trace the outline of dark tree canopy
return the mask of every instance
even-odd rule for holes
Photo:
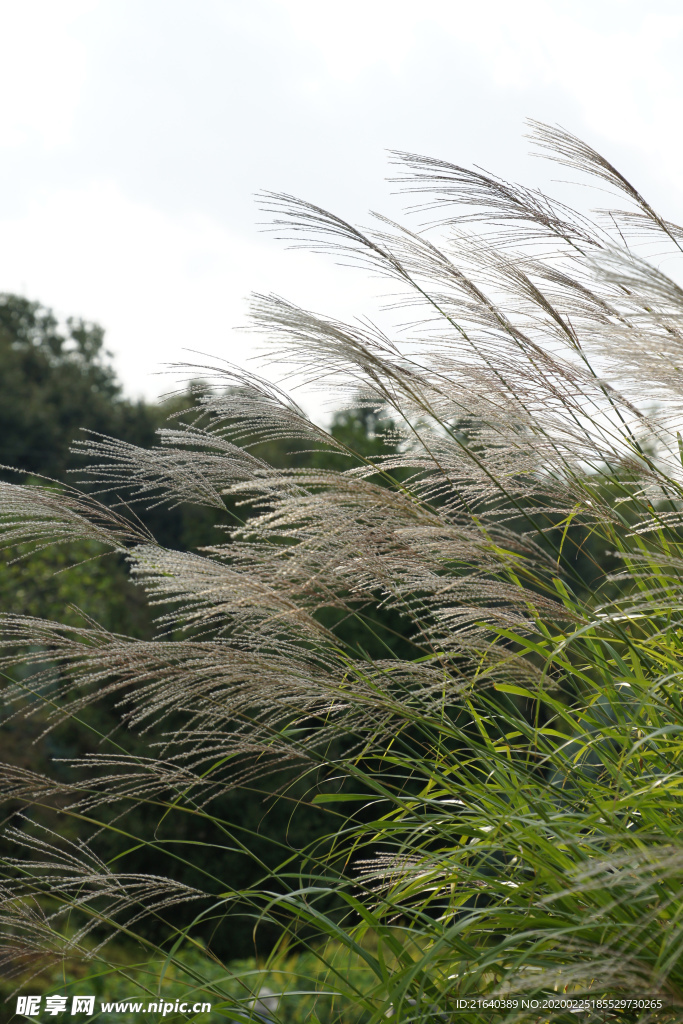
[[[67,469],[78,464],[69,451],[70,444],[82,434],[81,427],[108,434],[125,437],[135,443],[146,445],[153,442],[156,423],[150,409],[142,402],[133,403],[123,398],[120,384],[104,345],[104,330],[98,325],[73,317],[61,325],[53,312],[38,303],[16,295],[0,294],[0,464],[61,479]]]

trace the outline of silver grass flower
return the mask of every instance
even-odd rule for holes
[[[48,730],[97,700],[114,698],[124,726],[151,740],[146,755],[104,749],[81,759],[70,782],[0,765],[1,791],[24,806],[51,801],[82,814],[158,801],[203,811],[230,789],[287,767],[305,776],[318,769],[363,782],[391,807],[383,826],[348,828],[353,877],[339,880],[366,903],[376,925],[424,929],[422,990],[389,989],[380,1009],[426,1020],[465,992],[625,991],[667,994],[672,1019],[683,1019],[680,931],[681,815],[661,820],[660,792],[680,801],[679,707],[669,691],[680,684],[683,474],[679,429],[683,420],[683,289],[643,255],[642,241],[681,250],[683,229],[661,218],[631,184],[590,147],[560,129],[534,124],[531,137],[546,155],[607,185],[617,207],[590,217],[536,191],[439,160],[395,152],[402,189],[426,221],[415,231],[378,216],[365,231],[295,197],[266,193],[262,203],[279,235],[391,281],[393,309],[412,320],[394,335],[368,322],[345,324],[268,295],[253,298],[253,326],[269,340],[269,358],[341,400],[391,417],[393,434],[385,456],[359,457],[309,418],[282,389],[229,365],[213,367],[215,389],[198,391],[195,420],[168,424],[151,451],[93,434],[76,447],[90,459],[88,494],[52,485],[0,485],[0,529],[8,547],[90,540],[127,557],[132,578],[158,610],[158,636],[149,642],[118,636],[86,620],[81,628],[8,614],[0,618],[4,671],[27,664],[30,672],[5,692],[18,715],[39,714]],[[16,961],[59,948],[55,920],[76,910],[82,917],[63,951],[81,950],[92,929],[132,929],[139,918],[203,894],[165,878],[114,872],[96,855],[98,835],[76,847],[24,824],[7,835],[31,849],[31,857],[9,861],[2,914]],[[225,513],[224,541],[191,553],[164,549],[118,501],[121,493],[148,506],[194,502]],[[328,613],[366,629],[378,612],[396,614],[415,658],[371,658],[341,637]],[[348,469],[276,468],[259,455],[259,443],[283,439],[348,460]],[[620,561],[595,594],[583,585],[576,562],[594,536]],[[59,909],[44,910],[46,893]]]

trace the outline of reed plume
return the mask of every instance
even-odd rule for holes
[[[502,1000],[501,1019],[539,1019],[524,999],[565,999],[546,1019],[573,1020],[566,999],[634,998],[633,1019],[683,1020],[680,878],[683,872],[681,650],[683,346],[683,291],[647,255],[682,251],[683,229],[663,219],[611,164],[586,144],[557,128],[532,123],[532,139],[548,157],[607,186],[614,206],[587,216],[542,193],[439,160],[403,152],[391,155],[420,226],[413,230],[376,215],[366,231],[295,197],[266,193],[261,199],[279,235],[390,280],[393,305],[411,324],[393,336],[366,320],[345,324],[270,295],[253,298],[253,325],[268,341],[269,357],[348,405],[358,404],[391,424],[385,455],[361,457],[316,423],[280,387],[231,366],[214,367],[215,388],[199,390],[193,422],[170,422],[151,451],[93,434],[77,446],[89,459],[88,490],[0,484],[1,526],[8,545],[89,540],[126,557],[132,577],[158,609],[158,636],[149,642],[114,634],[86,619],[81,628],[5,614],[0,621],[6,673],[29,664],[5,694],[20,714],[44,713],[48,730],[103,698],[115,700],[125,727],[151,738],[147,756],[103,744],[67,782],[5,766],[2,791],[25,807],[48,800],[93,822],[93,838],[74,849],[23,824],[10,838],[32,846],[34,856],[6,862],[4,927],[34,952],[56,950],[54,914],[75,914],[80,923],[66,945],[92,957],[86,929],[133,931],[143,911],[158,914],[178,899],[201,900],[218,915],[238,899],[203,855],[206,891],[119,872],[98,859],[98,807],[116,808],[118,828],[139,803],[205,816],[230,789],[285,771],[318,781],[315,800],[332,814],[329,846],[313,848],[247,899],[261,919],[305,922],[357,951],[370,932],[380,951],[365,954],[372,985],[355,998],[360,1020],[428,1021],[454,1012],[466,996]],[[130,504],[202,503],[225,514],[221,542],[192,553],[164,549],[115,498],[124,489]],[[264,442],[284,439],[348,461],[348,468],[276,468],[261,457]],[[391,611],[413,656],[368,655],[361,642]],[[355,789],[366,810],[335,816],[335,800]],[[326,912],[319,899],[334,892],[349,913]],[[469,1008],[462,1020],[488,1021],[486,1009]]]

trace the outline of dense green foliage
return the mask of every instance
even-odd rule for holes
[[[77,460],[68,453],[72,442],[81,436],[81,428],[121,437],[143,445],[152,443],[157,423],[151,409],[141,402],[133,403],[124,398],[104,346],[104,333],[98,325],[74,319],[61,326],[52,312],[36,303],[15,295],[0,294],[0,464],[62,480],[66,470],[77,465]]]

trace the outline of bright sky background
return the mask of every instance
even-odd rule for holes
[[[369,208],[397,213],[398,203],[386,181],[386,148],[407,149],[485,168],[530,185],[547,186],[558,170],[528,156],[529,143],[523,139],[525,116],[561,124],[602,150],[670,220],[683,220],[683,4],[676,0],[343,0],[0,0],[0,291],[17,291],[58,311],[100,321],[129,394],[151,396],[169,388],[168,378],[153,375],[163,362],[188,359],[187,348],[245,363],[255,340],[232,329],[244,320],[248,293],[272,290],[317,311],[349,316],[364,313],[371,286],[356,273],[336,267],[331,259],[290,251],[260,230],[252,193],[265,188],[299,195],[363,223]]]

